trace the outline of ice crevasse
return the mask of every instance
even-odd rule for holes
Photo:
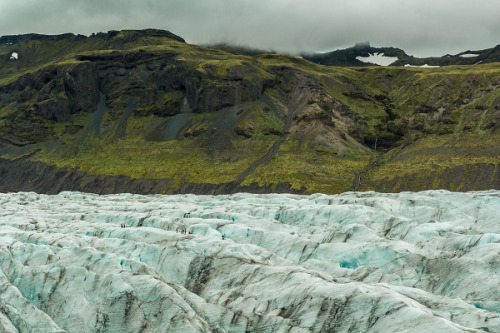
[[[0,332],[344,332],[500,332],[500,191],[456,193],[441,190],[413,193],[385,194],[373,192],[350,192],[337,195],[245,194],[210,196],[182,195],[98,195],[65,191],[53,196],[33,193],[0,193]]]

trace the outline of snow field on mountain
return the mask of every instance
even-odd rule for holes
[[[362,62],[374,64],[382,66],[388,66],[393,63],[399,60],[399,59],[400,58],[396,57],[385,56],[385,54],[376,52],[365,57],[361,56],[357,56],[356,59]]]
[[[470,58],[477,57],[481,54],[477,54],[467,53],[465,54],[461,54],[460,57],[463,58]]]
[[[391,194],[350,192],[338,195],[243,194],[212,196],[180,195],[169,196],[120,194],[103,196],[76,192],[65,192],[53,196],[30,193],[0,194],[0,331],[11,332],[228,332],[402,332],[500,332],[500,191],[453,193],[445,191]],[[179,233],[184,228],[193,234]]]

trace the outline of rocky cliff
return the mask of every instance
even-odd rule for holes
[[[183,39],[168,32],[152,29],[115,31],[85,37],[68,34],[58,36],[26,35],[0,37],[0,189],[55,193],[65,189],[103,193],[127,192],[142,193],[230,193],[240,191],[258,192],[337,193],[352,189],[390,191],[434,189],[469,190],[500,188],[499,151],[500,133],[500,65],[495,63],[437,68],[368,67],[364,68],[328,67],[286,55],[256,53],[252,55],[233,54],[222,50],[187,44]]]

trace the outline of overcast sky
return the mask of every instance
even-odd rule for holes
[[[56,34],[70,32],[88,35],[94,32],[127,29],[157,28],[168,30],[184,38],[188,43],[203,44],[223,42],[289,53],[327,51],[351,46],[358,41],[370,41],[372,46],[391,46],[403,48],[408,54],[418,56],[437,56],[493,47],[500,44],[500,0],[494,0],[42,0],[0,0],[0,35],[31,33]]]

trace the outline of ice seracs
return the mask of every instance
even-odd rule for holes
[[[357,56],[356,59],[362,62],[374,64],[382,66],[388,66],[393,63],[399,60],[398,57],[389,57],[384,55],[384,53],[378,53],[378,52],[373,54],[369,53],[369,56],[365,57],[361,56]]]
[[[181,195],[98,195],[74,192],[64,192],[54,196],[26,193],[0,194],[0,332],[352,332],[500,332],[500,191],[453,193],[445,191],[427,191],[416,193],[383,194],[373,192],[333,195],[243,194],[211,196]],[[181,229],[194,232],[180,234]]]

